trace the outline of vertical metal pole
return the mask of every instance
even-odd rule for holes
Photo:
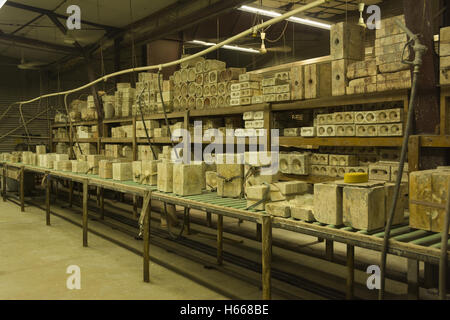
[[[270,216],[263,216],[262,219],[262,300],[271,300],[271,271],[272,249],[272,224]]]
[[[50,177],[48,173],[46,173],[46,225],[49,226],[50,226]]]
[[[408,259],[407,262],[407,268],[408,298],[410,300],[418,300],[419,298],[419,261],[414,259]]]
[[[256,241],[261,242],[262,240],[262,236],[261,231],[262,233],[262,228],[261,224],[257,223],[256,226]]]
[[[74,183],[73,180],[70,180],[69,183],[69,207],[72,207],[73,203],[73,187]]]
[[[325,244],[326,248],[325,247],[326,254],[325,252],[326,258],[327,260],[332,261],[333,259],[334,246],[334,242],[331,240],[326,240]]]
[[[2,191],[3,201],[6,202],[7,200],[7,188],[6,184],[7,178],[7,166],[5,163],[3,167],[2,182]]]
[[[100,191],[100,216],[103,221],[104,219],[104,188],[101,188]]]
[[[352,245],[347,245],[347,273],[346,294],[346,299],[348,300],[352,300],[354,296],[354,246]]]
[[[83,182],[83,215],[82,219],[83,229],[83,245],[84,247],[88,247],[88,184],[87,180]]]
[[[223,217],[222,215],[218,215],[217,218],[217,261],[218,265],[222,265],[223,263]]]
[[[151,198],[149,193],[144,200],[143,207],[146,210],[140,214],[144,214],[143,229],[144,246],[143,255],[143,262],[144,264],[143,269],[143,274],[144,282],[150,282],[150,255],[149,251],[150,239],[150,222],[151,202]],[[145,201],[148,200],[148,204],[146,207]]]
[[[24,167],[21,167],[20,172],[20,196],[21,212],[23,212],[25,211],[24,206],[24,174],[25,172]]]
[[[206,212],[206,215],[207,225],[210,229],[212,226],[212,217],[210,212]]]
[[[135,195],[133,195],[133,218],[137,218],[137,196]]]
[[[185,222],[186,228],[186,234],[189,235],[191,234],[190,225],[190,209],[188,208],[184,209],[186,210],[186,224]]]

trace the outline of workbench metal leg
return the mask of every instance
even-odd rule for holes
[[[25,172],[24,167],[21,167],[20,174],[20,198],[21,212],[23,212],[25,211],[24,206],[24,176]]]
[[[222,215],[218,215],[217,218],[217,261],[218,265],[222,265],[223,263],[223,217]]]
[[[419,298],[419,261],[414,259],[407,259],[407,272],[408,294],[408,299],[411,300],[418,300]]]
[[[256,225],[256,241],[261,242],[262,240],[262,225],[258,223]]]
[[[206,212],[207,227],[208,226],[210,229],[212,226],[212,216],[210,212]]]
[[[346,299],[348,300],[352,300],[354,296],[354,246],[352,245],[347,245],[347,271],[346,292]]]
[[[185,218],[186,216],[185,220],[186,218],[185,224],[186,234],[189,235],[191,234],[190,223],[190,210],[189,208],[185,208],[186,212],[186,214]]]
[[[97,208],[101,207],[100,206],[100,191],[101,193],[100,189],[102,188],[98,187],[96,189],[96,198]]]
[[[334,248],[334,242],[331,240],[326,240],[325,245],[325,255],[327,260],[331,261],[333,260]]]
[[[50,176],[47,176],[46,179],[46,216],[46,225],[49,226],[50,226],[50,189]]]
[[[7,188],[6,184],[7,176],[7,167],[6,164],[3,168],[2,181],[2,191],[3,201],[6,202],[7,200]]]
[[[271,271],[272,249],[272,222],[270,216],[263,216],[262,219],[262,300],[271,300]]]
[[[103,221],[104,219],[104,188],[100,188],[100,217]]]
[[[137,196],[135,195],[133,195],[133,218],[137,218],[138,205],[137,202]]]
[[[71,179],[69,182],[69,207],[71,208],[73,204],[73,189],[74,183]]]
[[[149,251],[150,243],[150,221],[151,203],[151,199],[148,195],[148,203],[147,207],[144,199],[143,209],[146,211],[140,214],[144,214],[143,227],[143,240],[144,244],[143,257],[143,274],[144,282],[150,282],[150,255]]]
[[[83,229],[83,245],[84,247],[88,247],[88,182],[86,181],[84,182],[83,183],[83,215],[82,219]]]

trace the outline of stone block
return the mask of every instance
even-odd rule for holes
[[[311,172],[309,171],[310,167],[310,155],[308,154],[298,154],[292,153],[294,154],[289,154],[289,170],[291,174],[298,175],[307,175]]]
[[[369,165],[369,179],[372,180],[386,181],[390,181],[391,171],[391,167],[388,165],[376,164],[373,164]]]
[[[113,169],[113,180],[122,181],[128,181],[133,180],[132,169],[132,163],[130,162],[122,162],[120,163],[113,163],[112,167]]]
[[[364,60],[365,54],[365,48],[364,44],[365,40],[365,30],[364,28],[353,23],[341,22],[336,24],[332,25],[330,33],[330,46],[331,56],[333,60],[342,59]]]
[[[244,164],[225,164],[217,163],[217,192],[219,196],[224,197],[236,198],[241,196],[243,190],[244,168]]]
[[[308,183],[301,181],[291,181],[287,182],[278,182],[270,184],[270,201],[278,201],[291,200],[297,195],[301,195],[306,193],[309,191],[309,187]]]
[[[54,164],[54,169],[58,171],[62,171],[71,172],[72,170],[72,162],[69,160],[62,160],[58,161],[55,161]]]
[[[378,136],[378,126],[376,125],[356,125],[356,136],[361,137],[374,137]]]
[[[291,215],[289,202],[285,201],[282,201],[278,202],[273,202],[266,204],[265,208],[267,213],[270,215],[276,216],[278,217],[289,218]]]
[[[132,171],[133,181],[139,184],[142,178],[142,162],[140,161],[133,161],[132,164]]]
[[[99,163],[99,177],[105,179],[112,179],[113,177],[113,161],[107,160],[100,160]],[[87,162],[85,162],[85,172],[89,169],[88,166]]]
[[[201,163],[193,163],[189,164],[177,163],[173,165],[173,193],[178,195],[183,196],[197,195],[202,193],[203,180],[204,180],[203,172],[203,168]]]
[[[336,125],[336,136],[339,137],[348,137],[355,136],[356,134],[356,125],[349,124],[351,125]]]
[[[36,154],[41,155],[41,154],[45,154],[47,153],[46,150],[46,146],[44,145],[40,145],[36,146]]]
[[[405,219],[405,211],[408,191],[408,187],[406,183],[402,183],[400,187],[400,192],[393,218],[392,225],[397,225],[403,223]],[[395,183],[385,183],[385,205],[386,203],[385,212],[385,217],[386,223],[390,212],[393,201],[394,195]]]
[[[354,124],[355,120],[355,113],[353,112],[335,112],[333,115],[333,120],[334,124]]]
[[[157,184],[158,163],[162,162],[160,161],[162,160],[142,160],[141,175],[141,181],[140,183],[148,185],[156,186]]]
[[[304,137],[315,137],[316,135],[316,127],[302,127],[301,130],[301,136]]]
[[[380,136],[403,136],[403,124],[401,123],[395,123],[393,124],[385,124],[377,125],[377,129],[379,137]]]
[[[379,123],[395,123],[402,122],[403,120],[403,109],[399,108],[394,108],[396,109],[392,109],[380,110],[375,112],[376,118],[376,122]]]
[[[365,188],[359,187],[352,187],[348,186],[343,188],[343,223],[347,226],[360,230],[373,231],[379,229],[384,228],[385,224],[385,187],[381,186]]]
[[[314,215],[316,220],[322,223],[339,226],[343,224],[342,200],[343,202],[342,188],[335,184],[331,183],[316,183],[314,186]]]
[[[306,194],[304,195],[297,196],[289,202],[290,206],[291,217],[295,219],[302,220],[307,222],[311,222],[315,221],[313,212],[314,206],[314,196],[311,194]]]
[[[314,153],[316,154],[312,154],[310,158],[310,163],[314,165],[328,165],[329,163],[329,154],[324,154]]]
[[[213,171],[206,171],[205,175],[206,181],[206,189],[209,191],[217,191],[217,172]]]
[[[300,128],[285,128],[283,131],[283,135],[286,137],[296,137],[300,136]]]
[[[157,190],[163,192],[173,192],[173,171],[174,163],[170,161],[166,160],[163,160],[157,164]]]
[[[317,129],[317,136],[320,137],[331,137],[336,136],[336,126],[334,125],[324,125],[322,126],[318,126]]]

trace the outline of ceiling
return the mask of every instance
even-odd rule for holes
[[[305,15],[320,19],[327,19],[331,18],[335,16],[344,14],[348,11],[353,11],[358,10],[358,3],[363,2],[367,5],[377,4],[382,2],[382,0],[333,0],[328,3],[324,5],[316,7],[307,11]],[[297,8],[315,1],[316,0],[257,0],[252,3],[253,6],[263,7],[275,9],[279,9],[284,11],[288,11]]]
[[[41,13],[11,6],[11,4],[25,5],[47,10],[63,16],[69,16],[66,12],[69,5],[76,5],[80,7],[82,20],[113,28],[123,28],[177,2],[176,0],[72,0],[15,0],[7,2],[0,10],[0,56],[15,57],[23,57],[28,61],[52,62],[66,56],[69,52],[55,52],[55,50],[42,50],[21,42],[7,41],[1,37],[1,33],[45,42],[69,48],[75,46],[67,41],[71,39],[75,40],[83,47],[96,43],[105,36],[107,31],[99,26],[82,23],[82,30],[69,31],[65,36],[56,26],[49,16]],[[58,21],[65,27],[67,21],[59,16]]]
[[[49,64],[71,56],[80,56],[80,47],[89,48],[107,41],[108,37],[129,29],[132,25],[134,30],[140,30],[142,20],[150,24],[156,20],[146,18],[160,12],[169,10],[169,17],[177,22],[178,13],[171,10],[172,6],[179,5],[189,6],[192,2],[192,10],[195,10],[195,1],[183,0],[60,0],[8,0],[0,12],[0,56],[23,59],[27,62],[41,62]],[[356,12],[359,0],[332,0],[328,4],[309,10],[306,15],[319,19],[331,19],[338,15],[342,15],[349,11]],[[252,2],[248,1],[254,6],[277,10],[281,12],[290,10],[311,2],[314,0],[260,0]],[[81,8],[82,30],[65,31],[67,12],[67,8],[71,5],[77,5]],[[365,4],[374,4],[382,2],[381,0],[365,0]],[[226,0],[232,6],[246,1]]]

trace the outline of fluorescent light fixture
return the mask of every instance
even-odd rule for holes
[[[250,53],[260,53],[260,51],[255,49],[242,47],[234,45],[225,45],[221,48],[232,50]],[[217,44],[215,43],[208,42],[197,40],[191,40],[193,41],[188,41],[188,43],[196,44],[204,46],[213,46]]]
[[[2,8],[4,4],[5,4],[7,0],[0,0],[0,8]]]
[[[319,28],[329,30],[331,29],[331,25],[326,23],[320,22],[313,20],[291,16],[290,18],[286,19],[288,21],[301,24]],[[253,7],[244,5],[238,8],[238,9],[242,11],[258,14],[264,16],[272,17],[273,18],[281,16],[282,14],[277,12],[258,8]]]

